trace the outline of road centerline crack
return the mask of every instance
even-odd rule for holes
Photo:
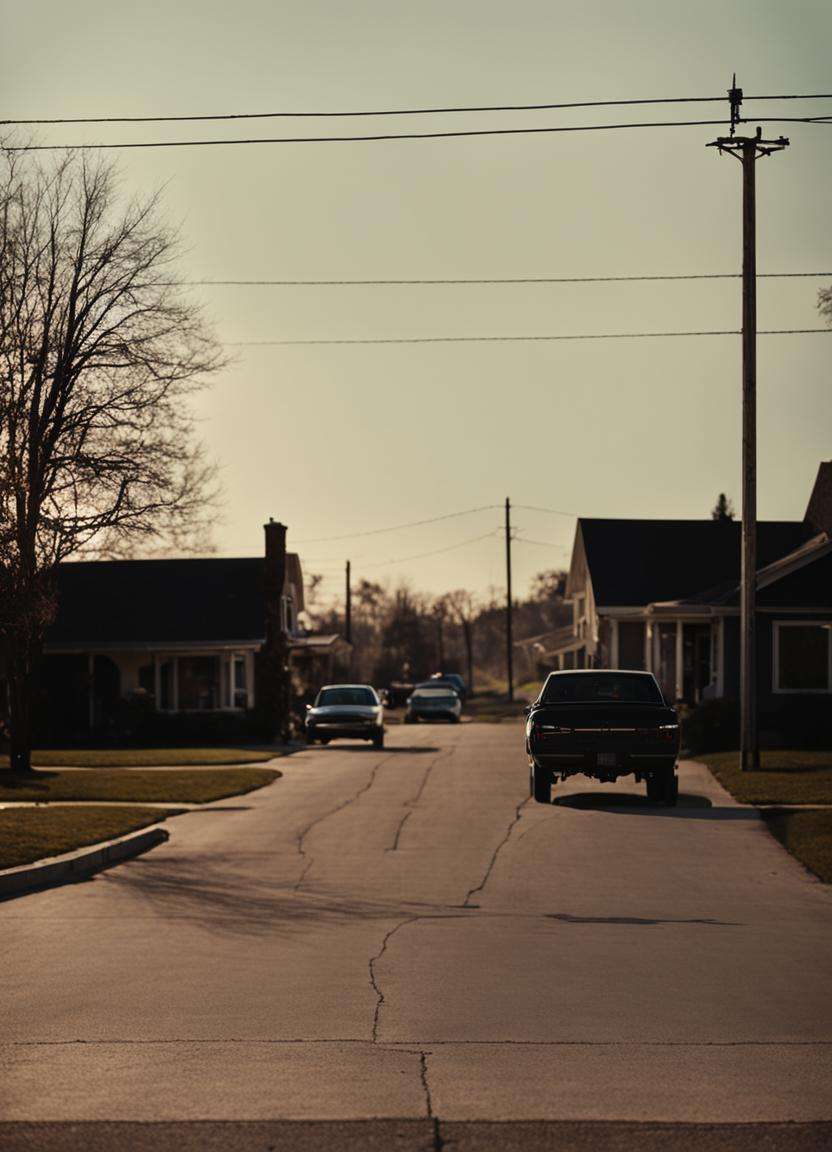
[[[528,796],[516,806],[514,816],[509,824],[503,837],[494,850],[482,879],[479,884],[469,889],[461,907],[478,907],[471,903],[471,897],[475,894],[483,891],[495,866],[498,856],[509,841],[515,828],[520,820],[522,810],[529,801]]]

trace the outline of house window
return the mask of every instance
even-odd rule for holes
[[[247,676],[246,671],[246,660],[244,656],[235,656],[233,659],[233,696],[232,701],[233,707],[243,709],[247,708],[248,704]]]
[[[180,710],[192,710],[197,711],[214,710],[220,706],[220,662],[216,656],[180,656],[178,660],[178,706]]]
[[[828,623],[802,621],[798,622],[774,622],[774,692],[832,692],[832,624]]]
[[[175,671],[173,659],[167,659],[160,662],[159,669],[159,699],[157,703],[157,708],[164,711],[175,709],[174,691]]]

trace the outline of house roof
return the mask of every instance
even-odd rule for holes
[[[730,588],[740,579],[740,521],[600,519],[580,518],[579,525],[597,606],[629,606],[696,597],[704,589]],[[757,528],[758,567],[766,567],[804,545],[818,531],[803,521],[759,521]]]
[[[306,651],[317,652],[332,649],[346,649],[352,646],[338,634],[308,634],[300,636],[295,636],[290,639],[289,646],[292,651]]]
[[[47,644],[180,641],[263,641],[265,633],[264,558],[231,558],[94,561],[65,563],[58,568],[58,613],[46,636]],[[287,573],[291,580],[297,559],[295,554],[287,554]]]

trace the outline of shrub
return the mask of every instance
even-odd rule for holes
[[[694,752],[704,752],[730,750],[738,747],[739,735],[739,710],[737,701],[729,699],[716,699],[703,702],[682,717],[682,745]]]

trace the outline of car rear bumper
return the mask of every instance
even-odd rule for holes
[[[440,709],[421,710],[411,709],[409,714],[415,718],[428,720],[431,719],[457,719],[459,714],[452,710],[438,710]]]
[[[620,775],[673,770],[677,760],[677,750],[652,751],[604,749],[566,752],[532,751],[531,756],[536,764],[553,772],[583,773],[589,775]]]

